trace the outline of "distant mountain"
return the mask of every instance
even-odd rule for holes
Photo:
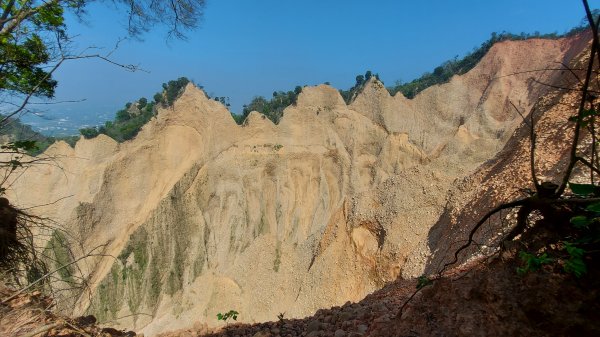
[[[0,129],[0,143],[4,143],[14,141],[21,141],[28,140],[36,142],[36,149],[30,152],[31,155],[36,155],[44,151],[57,140],[63,140],[73,146],[78,138],[78,136],[64,137],[48,137],[41,133],[34,130],[30,125],[22,123],[19,119],[14,119],[10,118]],[[3,117],[0,114],[0,119]]]

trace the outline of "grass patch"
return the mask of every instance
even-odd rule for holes
[[[278,240],[275,251],[275,258],[273,264],[273,270],[276,272],[278,272],[280,268],[281,262],[281,244]]]
[[[74,272],[74,268],[72,265],[62,268],[61,267],[65,266],[74,261],[70,250],[68,247],[68,241],[62,232],[55,230],[53,233],[51,238],[47,245],[45,255],[54,257],[53,265],[55,269],[60,268],[57,273],[63,281],[70,283],[75,283],[73,276]]]

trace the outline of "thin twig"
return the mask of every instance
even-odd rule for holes
[[[598,48],[597,27],[591,19],[590,21],[590,25],[593,29],[594,37],[591,48],[590,57],[582,90],[582,94],[578,110],[577,119],[575,126],[574,134],[569,157],[569,163],[559,186],[556,192],[556,196],[562,195],[571,176],[572,171],[577,161],[577,149],[579,142],[581,126],[583,119],[588,93],[588,89],[590,82],[595,56]],[[590,11],[586,0],[583,0],[586,12]],[[592,16],[589,13],[588,19]]]
[[[65,320],[65,324],[85,337],[92,337],[92,336],[84,331],[78,327],[72,324]]]
[[[33,331],[26,334],[19,336],[22,337],[33,337],[37,335],[45,332],[54,328],[58,327],[62,325],[62,322],[54,322],[56,323],[49,324],[38,328]]]
[[[492,216],[500,211],[504,209],[512,208],[525,205],[531,198],[526,198],[511,202],[500,205],[488,212],[472,229],[469,234],[469,237],[467,242],[457,250],[455,252],[453,261],[446,263],[438,274],[442,274],[446,270],[448,266],[455,264],[458,260],[458,255],[464,250],[470,246],[473,241],[473,237],[482,225]]]
[[[13,299],[24,292],[31,288],[53,274],[58,272],[84,259],[89,257],[96,256],[96,254],[91,254],[96,250],[102,247],[106,247],[106,243],[95,247],[87,254],[80,257],[49,272],[44,275],[31,283],[25,287],[16,292],[12,295],[2,300],[1,303],[6,303]]]
[[[529,126],[530,151],[530,170],[531,175],[535,188],[536,192],[540,192],[540,185],[536,175],[535,166],[535,151],[536,145],[535,122],[534,118],[535,108],[532,109],[530,113],[530,120],[528,124],[527,120],[524,115],[516,106],[512,101],[508,101],[513,107]]]

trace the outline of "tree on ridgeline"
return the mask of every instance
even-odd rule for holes
[[[302,91],[302,86],[296,86],[293,91],[274,91],[272,94],[272,98],[269,100],[262,96],[255,96],[250,103],[243,106],[243,110],[241,115],[232,115],[237,124],[242,124],[248,115],[253,111],[259,112],[276,124],[278,124],[283,114],[283,110],[288,106],[296,104],[297,98]]]

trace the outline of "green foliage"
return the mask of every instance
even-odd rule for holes
[[[53,256],[53,262],[54,269],[58,269],[58,273],[62,280],[73,284],[75,281],[73,277],[75,271],[73,266],[69,265],[73,260],[72,254],[69,249],[69,244],[66,238],[62,232],[55,230],[46,246],[46,253],[43,255],[49,256]]]
[[[574,225],[575,228],[579,228],[579,229],[587,227],[592,221],[593,220],[584,215],[579,215],[574,217],[573,216],[570,220],[570,223]]]
[[[132,252],[134,256],[134,261],[141,270],[145,270],[148,263],[149,258],[147,249],[148,241],[148,234],[145,229],[141,228],[132,234],[129,238],[128,244],[119,255],[118,258],[124,265]]]
[[[573,274],[578,278],[584,275],[587,271],[587,267],[584,261],[585,250],[576,246],[574,243],[568,242],[563,242],[564,248],[568,255],[568,259],[566,259],[564,263],[563,268],[565,272]]]
[[[590,250],[597,250],[600,243],[600,203],[597,202],[582,206],[575,207],[574,212],[569,221],[572,226],[568,234],[561,234],[561,238],[568,238],[569,241],[563,240],[559,241],[554,244],[546,243],[544,247],[547,251],[540,255],[536,255],[522,251],[519,256],[525,265],[516,269],[519,274],[523,274],[529,271],[535,271],[540,269],[542,265],[549,264],[556,266],[561,267],[564,272],[571,274],[578,278],[586,274],[588,269],[586,262],[586,258],[589,254]],[[581,198],[594,197],[597,192],[597,186],[590,184],[576,184],[570,183],[571,190]]]
[[[99,321],[107,321],[117,319],[117,314],[124,302],[125,287],[125,283],[122,276],[122,269],[119,263],[114,263],[110,271],[109,277],[106,277],[100,284],[97,289],[97,294],[93,301],[93,305],[94,313],[97,317]]]
[[[143,109],[146,106],[148,102],[146,98],[144,97],[143,97],[138,100],[137,108],[139,109]]]
[[[598,186],[591,184],[578,184],[569,182],[569,186],[572,192],[577,195],[579,196],[583,196],[583,197],[592,195],[595,196],[600,195],[600,186]]]
[[[149,233],[142,227],[131,234],[127,244],[118,257],[119,263],[114,263],[110,274],[102,280],[99,290],[93,300],[93,312],[102,322],[113,318],[125,303],[132,313],[137,313],[144,302],[149,310],[155,309],[163,289],[160,270],[156,263],[152,263],[149,248]]]
[[[574,216],[570,218],[570,222],[576,231],[576,235],[568,235],[569,241],[562,241],[562,251],[567,256],[562,256],[563,264],[563,270],[574,275],[579,278],[583,276],[587,271],[586,258],[590,253],[588,252],[597,250],[600,245],[600,202],[592,202],[579,211]],[[599,190],[597,185],[589,184],[577,184],[569,183],[571,190],[580,197],[597,197]]]
[[[356,85],[362,85],[365,81],[365,79],[363,75],[357,75],[356,78]]]
[[[231,115],[235,122],[239,125],[240,125],[244,122],[245,118],[245,116],[241,114],[236,114],[232,112]]]
[[[214,97],[213,99],[216,101],[221,103],[228,108],[231,106],[229,97],[223,96],[221,97]]]
[[[379,81],[379,74],[373,74],[371,70],[367,70],[364,75],[356,75],[356,81],[355,85],[351,88],[347,90],[339,90],[340,94],[346,103],[346,104],[350,104],[356,95],[361,91],[368,80],[374,77]]]
[[[150,263],[150,274],[148,294],[146,298],[146,302],[149,307],[155,307],[158,303],[162,289],[162,282],[160,277],[160,273],[157,267],[157,263]]]
[[[153,97],[155,103],[158,104],[162,104],[164,100],[164,97],[162,93],[156,93]]]
[[[523,275],[531,271],[536,271],[540,269],[543,265],[548,264],[554,261],[553,259],[549,257],[547,253],[542,253],[544,254],[538,255],[533,254],[523,251],[518,254],[524,266],[516,268],[519,275]]]
[[[597,233],[599,220],[600,220],[600,202],[595,202],[588,205],[577,215],[570,218],[570,222],[574,227],[582,232],[582,242],[592,242],[599,239],[599,233]],[[569,183],[569,187],[571,188],[572,192],[580,197],[595,197],[599,195],[599,186],[591,184],[579,184]]]
[[[566,36],[572,36],[580,33],[584,31],[589,29],[589,22],[587,16],[585,16],[581,18],[580,23],[579,25],[573,28],[563,35]],[[591,12],[595,22],[597,23],[600,16],[600,9],[592,9]]]
[[[424,287],[432,284],[432,280],[430,280],[427,276],[423,275],[417,278],[417,283],[416,287],[417,289],[421,289]]]
[[[586,127],[592,122],[594,118],[598,116],[598,114],[597,110],[593,109],[586,109],[581,112],[581,115],[578,114],[570,117],[567,119],[571,122],[575,122],[579,123],[582,127]]]
[[[143,110],[136,114],[132,114],[129,110],[120,110],[117,114],[115,120],[112,122],[106,122],[104,126],[95,128],[98,134],[103,133],[117,141],[122,142],[128,140],[133,139],[141,129],[155,114],[154,104],[150,103],[145,106]]]
[[[594,203],[587,206],[586,209],[586,210],[591,212],[600,213],[600,202],[596,203]]]
[[[53,97],[57,83],[52,77],[52,71],[47,65],[53,57],[51,45],[44,36],[55,36],[59,44],[67,40],[65,32],[63,2],[48,2],[34,10],[29,10],[34,4],[27,2],[17,1],[3,5],[7,21],[2,24],[3,32],[0,36],[0,91],[9,92],[15,95],[30,95],[49,98]],[[75,8],[80,8],[84,5],[83,1],[66,0],[66,4]],[[6,6],[12,7],[8,12]]]
[[[0,23],[0,92],[11,99],[3,100],[3,105],[16,105],[9,116],[25,112],[29,97],[53,98],[57,83],[53,78],[53,73],[66,60],[94,57],[97,55],[70,55],[66,47],[72,41],[66,32],[64,15],[68,10],[81,19],[88,1],[80,0],[46,1],[2,1],[2,16]],[[158,24],[169,26],[169,35],[181,38],[185,29],[190,29],[195,27],[205,5],[204,0],[183,0],[176,3],[185,7],[184,15],[170,3],[160,0],[150,3],[134,0],[127,3],[116,1],[132,10],[122,11],[128,15],[128,27],[130,35],[137,35]],[[156,99],[162,104],[170,105],[188,80],[183,77],[164,86],[166,100]],[[139,121],[135,121],[120,131],[125,139],[133,137],[137,131],[135,124],[140,125]],[[83,136],[90,139],[102,131],[91,128],[82,129]],[[39,141],[38,153],[46,149],[55,139],[34,140]],[[6,128],[10,121],[2,116],[0,129]],[[139,109],[143,109],[148,101],[144,98],[140,100]],[[119,117],[126,120],[127,114],[121,113]],[[73,139],[67,139],[70,143]]]
[[[163,107],[168,107],[172,106],[174,102],[181,94],[186,85],[191,81],[185,77],[181,77],[176,80],[173,80],[166,83],[163,83],[162,88],[163,86],[163,94],[165,99],[161,102]]]
[[[591,229],[590,225],[597,224],[600,217],[600,203],[592,203],[585,208],[585,213],[571,217],[570,222],[574,227],[580,230],[588,231]]]
[[[296,86],[294,91],[279,91],[273,92],[273,97],[269,100],[261,96],[254,97],[252,101],[248,105],[244,105],[242,115],[239,117],[231,115],[238,124],[242,124],[251,111],[257,111],[261,113],[271,120],[273,123],[278,124],[283,114],[283,110],[287,107],[295,104],[298,97],[302,90],[302,86]]]
[[[124,109],[123,110],[119,110],[116,114],[115,121],[117,123],[122,123],[127,121],[133,117],[129,112],[128,110]]]
[[[426,72],[420,77],[410,82],[406,83],[399,82],[394,86],[388,87],[388,91],[393,95],[400,91],[406,98],[414,98],[418,93],[431,86],[446,83],[455,75],[462,75],[474,68],[495,43],[508,40],[524,40],[533,38],[552,39],[556,39],[563,36],[556,33],[544,34],[535,33],[531,34],[522,33],[518,35],[506,32],[492,33],[490,39],[484,42],[478,47],[461,59],[457,56],[452,60],[447,61],[434,69],[433,73]],[[566,34],[575,34],[570,32]]]
[[[23,140],[19,141],[16,141],[7,143],[1,146],[0,147],[3,151],[1,152],[16,153],[14,154],[22,153],[26,153],[30,151],[37,150],[37,143],[36,141],[28,140]]]
[[[231,310],[225,313],[218,313],[217,315],[217,319],[226,322],[228,322],[226,321],[231,318],[236,321],[239,314],[238,312],[234,310]]]
[[[83,128],[79,130],[80,134],[86,139],[89,139],[97,137],[100,134],[97,128],[95,127],[91,127],[87,128]]]
[[[154,102],[147,102],[147,99],[142,97],[136,104],[131,103],[127,103],[124,109],[117,111],[114,121],[107,121],[104,126],[85,128],[79,130],[81,134],[87,139],[94,138],[100,134],[104,134],[119,142],[123,142],[132,139],[138,134],[142,127],[156,115],[156,106],[161,106],[165,108],[170,107],[183,91],[184,87],[190,82],[186,77],[182,77],[176,80],[163,83],[163,92],[154,94]]]

